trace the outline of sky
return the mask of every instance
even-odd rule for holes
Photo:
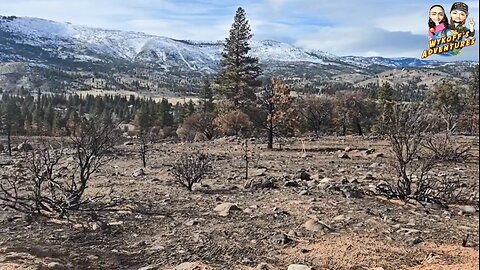
[[[454,1],[440,1],[410,0],[396,1],[374,0],[249,0],[242,1],[228,0],[66,0],[0,0],[0,15],[9,15],[35,17],[87,26],[119,30],[136,31],[178,39],[209,41],[223,40],[227,37],[237,8],[244,7],[255,40],[270,39],[288,43],[306,49],[316,49],[338,55],[374,56],[393,57],[409,57],[420,58],[423,50],[428,48],[428,14],[430,6],[438,3],[444,7],[448,17],[450,8]],[[478,42],[473,46],[463,49],[460,55],[452,57],[433,56],[426,59],[449,61],[468,60],[479,61],[479,47]],[[469,7],[469,17],[474,19],[477,39],[479,34],[479,1],[464,1]]]

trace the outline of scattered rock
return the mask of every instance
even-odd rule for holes
[[[346,192],[344,192],[346,198],[349,198],[360,199],[364,198],[364,192],[361,190],[357,189],[353,189]]]
[[[368,155],[373,154],[375,151],[375,149],[370,149],[372,148],[368,149],[364,152]]]
[[[320,180],[321,185],[322,184],[328,184],[334,181],[332,178],[328,178],[326,177]]]
[[[268,270],[273,269],[269,264],[265,263],[260,263],[260,265],[259,263],[255,269],[258,270]]]
[[[265,176],[267,171],[267,169],[265,168],[260,168],[255,170],[254,169],[251,173],[251,176],[254,177]]]
[[[409,239],[405,242],[408,242],[406,243],[412,246],[419,244],[423,242],[423,239],[420,237],[416,237]]]
[[[289,265],[287,270],[312,270],[312,268],[305,265],[297,264],[292,264],[290,265]]]
[[[68,268],[64,265],[60,263],[56,262],[50,262],[52,263],[48,263],[46,266],[47,269],[56,270],[63,270]]]
[[[475,214],[477,211],[475,207],[474,206],[466,205],[465,205],[460,207],[461,213],[462,214],[466,215]]]
[[[348,152],[352,151],[352,148],[348,146],[344,149],[344,152]]]
[[[311,175],[305,171],[303,169],[297,176],[296,178],[298,178],[302,180],[309,181],[311,179]]]
[[[282,245],[288,244],[289,243],[293,241],[286,235],[282,233],[278,234],[277,234],[271,237],[271,242],[275,244]]]
[[[369,172],[365,175],[364,179],[367,180],[375,180],[376,179],[371,172]]]
[[[296,181],[292,180],[289,180],[285,182],[284,186],[287,187],[298,187],[299,185]]]
[[[214,211],[218,212],[220,216],[227,216],[234,211],[241,211],[241,209],[236,205],[232,203],[224,203],[217,205],[214,209]]]
[[[325,229],[330,230],[328,231],[333,231],[333,229],[329,226],[324,223],[317,220],[311,219],[304,223],[304,228],[309,231],[315,232],[319,232],[324,230]]]
[[[338,157],[338,158],[343,159],[351,159],[349,155],[345,152],[343,152],[339,154]]]
[[[206,269],[201,263],[195,262],[186,262],[181,264],[177,266],[176,266],[174,270],[206,270]]]
[[[18,145],[17,148],[18,151],[31,151],[33,150],[33,146],[27,143],[22,143]]]
[[[299,195],[303,195],[301,196],[305,195],[309,195],[309,191],[307,190],[303,190],[299,192]]]
[[[135,144],[131,141],[127,141],[122,144],[125,146],[130,146]]]
[[[135,177],[137,177],[144,176],[145,174],[144,170],[141,168],[137,170],[136,170],[131,174]]]

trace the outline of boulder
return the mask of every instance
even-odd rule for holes
[[[241,209],[236,205],[232,203],[224,203],[217,205],[214,209],[214,211],[219,212],[217,213],[221,216],[227,216],[233,212],[234,211],[241,211]]]
[[[31,151],[33,150],[33,146],[27,143],[22,143],[18,145],[17,148],[18,151]]]

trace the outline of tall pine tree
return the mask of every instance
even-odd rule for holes
[[[239,7],[236,12],[232,26],[230,30],[229,37],[226,38],[222,54],[221,67],[216,79],[219,92],[225,96],[226,98],[234,103],[235,107],[246,110],[256,99],[255,89],[261,85],[259,78],[261,72],[257,58],[252,57],[247,54],[250,50],[249,41],[252,37],[250,27],[243,8]]]

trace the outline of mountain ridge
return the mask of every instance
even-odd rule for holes
[[[103,74],[104,79],[112,82],[112,86],[122,89],[120,79],[111,79],[115,76],[125,78],[129,85],[128,80],[137,81],[145,80],[146,85],[152,82],[153,89],[183,87],[189,89],[188,84],[199,85],[205,76],[213,76],[219,67],[223,45],[222,41],[208,41],[180,40],[133,31],[113,30],[80,26],[69,23],[29,17],[0,16],[0,62],[20,62],[39,69],[47,69],[39,73],[48,72],[68,73],[77,72]],[[448,67],[452,63],[404,57],[393,58],[350,56],[338,56],[318,50],[308,50],[275,40],[251,40],[251,55],[258,58],[266,76],[277,74],[298,80],[307,80],[316,84],[331,77],[347,73],[373,76],[377,73],[392,69],[405,68],[428,68]],[[67,83],[65,86],[88,88],[83,82],[77,80],[76,84]],[[454,65],[472,66],[474,62],[465,61]],[[54,81],[60,81],[55,76]],[[65,76],[69,74],[59,74]]]

